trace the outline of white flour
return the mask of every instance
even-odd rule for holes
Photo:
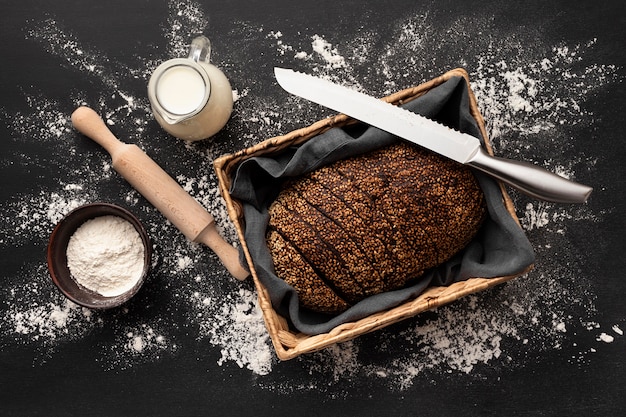
[[[221,353],[215,364],[199,359],[199,366],[235,366],[257,375],[255,385],[285,394],[304,389],[339,394],[351,391],[351,382],[364,376],[402,391],[417,383],[457,376],[480,379],[487,368],[519,367],[546,351],[577,350],[575,357],[564,359],[564,364],[586,365],[606,343],[616,343],[623,335],[620,326],[626,320],[601,322],[596,311],[594,277],[585,276],[581,267],[584,257],[569,239],[569,231],[577,222],[602,223],[605,212],[593,212],[585,205],[574,207],[517,200],[521,221],[537,251],[537,269],[494,290],[471,296],[385,330],[278,365],[269,341],[251,283],[235,283],[221,270],[209,270],[204,266],[218,261],[201,246],[188,242],[154,210],[140,206],[138,195],[113,173],[104,153],[77,155],[77,140],[56,98],[47,97],[35,85],[23,91],[29,110],[16,114],[2,108],[16,142],[36,139],[53,152],[70,157],[57,186],[37,191],[25,191],[0,205],[2,211],[0,245],[7,248],[45,241],[54,224],[73,207],[97,199],[104,183],[124,191],[127,205],[144,211],[149,234],[158,244],[157,265],[164,278],[145,289],[146,295],[163,294],[157,313],[129,327],[133,311],[121,311],[118,316],[106,318],[73,305],[51,289],[44,262],[33,259],[12,277],[15,286],[3,297],[7,306],[0,321],[0,333],[21,343],[38,342],[43,356],[52,355],[68,342],[105,328],[115,331],[116,344],[100,347],[104,368],[121,370],[193,349],[181,343],[180,332],[197,332],[197,342]],[[592,62],[585,56],[599,41],[592,39],[586,44],[543,44],[530,34],[497,33],[489,16],[464,17],[447,25],[436,25],[428,13],[410,13],[390,24],[391,31],[383,36],[364,29],[334,37],[304,29],[293,36],[281,27],[270,29],[239,21],[213,46],[254,43],[260,55],[379,96],[426,81],[455,66],[467,68],[497,153],[523,158],[536,152],[550,156],[552,147],[570,151],[567,139],[577,127],[592,126],[595,116],[585,103],[591,95],[604,93],[617,79],[614,65]],[[73,69],[105,86],[98,103],[87,103],[99,109],[115,132],[145,148],[149,154],[175,159],[183,169],[173,176],[214,215],[221,232],[230,242],[237,239],[228,217],[209,161],[232,150],[222,143],[174,144],[163,136],[158,148],[145,131],[151,119],[144,94],[125,78],[129,75],[145,81],[157,63],[139,55],[132,63],[119,63],[85,44],[63,27],[62,18],[51,17],[30,27],[26,37]],[[269,98],[262,88],[276,88],[272,79],[259,77],[256,58],[244,50],[221,48],[219,65],[230,75],[236,101],[229,132],[241,148],[313,122],[329,112],[292,97],[277,99]],[[171,1],[163,30],[168,52],[150,51],[149,56],[165,59],[186,54],[188,39],[207,28],[209,17],[197,2]],[[596,162],[590,155],[579,154],[572,158],[535,161],[575,180],[581,169],[594,172]],[[25,166],[44,166],[53,163],[55,155],[17,155],[10,163],[3,154],[1,164],[20,163]],[[279,370],[283,366],[301,370],[299,380],[288,380]],[[468,36],[483,27],[483,33],[467,42],[457,42],[452,34]],[[72,99],[75,105],[85,102],[84,93],[74,91]]]
[[[87,289],[107,297],[114,297],[130,291],[138,282],[144,272],[144,254],[145,248],[140,235],[128,221],[115,216],[102,216],[89,220],[81,225],[70,238],[67,249],[67,263],[72,277],[78,284]]]

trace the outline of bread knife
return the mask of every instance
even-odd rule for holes
[[[405,109],[321,78],[287,69],[276,67],[274,71],[278,84],[288,92],[346,115],[428,149],[458,162],[480,170],[516,188],[534,198],[557,203],[585,203],[592,191],[591,187],[569,180],[531,163],[491,156],[483,149],[479,140],[471,135],[463,133]]]

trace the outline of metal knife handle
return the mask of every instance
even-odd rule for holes
[[[529,163],[494,157],[486,153],[481,147],[478,151],[466,164],[491,175],[535,198],[547,201],[562,203],[584,203],[592,192],[592,188],[566,179],[535,165]]]

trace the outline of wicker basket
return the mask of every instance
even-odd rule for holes
[[[493,278],[472,278],[444,287],[429,287],[418,297],[394,308],[371,315],[357,321],[341,324],[327,333],[312,336],[294,331],[288,325],[287,320],[276,312],[271,303],[269,294],[257,276],[251,256],[244,237],[244,223],[242,205],[230,196],[231,176],[239,163],[248,158],[279,151],[289,146],[298,145],[331,128],[343,126],[354,120],[341,114],[317,122],[308,127],[296,130],[285,135],[272,138],[233,154],[221,156],[213,162],[218,177],[220,190],[225,200],[229,216],[234,223],[258,293],[259,303],[270,336],[278,357],[282,360],[288,360],[303,354],[319,350],[336,343],[350,340],[360,335],[382,328],[420,313],[446,304],[466,295],[484,290],[512,279],[529,271],[532,265],[520,273],[515,275]],[[469,91],[471,113],[478,125],[485,140],[487,152],[493,154],[486,132],[483,119],[478,109],[475,97],[469,86],[469,77],[464,69],[455,69],[419,86],[403,90],[385,98],[390,103],[399,104],[408,102],[424,94],[431,89],[443,83],[452,77],[461,76],[466,79]],[[500,184],[505,206],[515,221],[519,224],[513,204],[502,184]]]

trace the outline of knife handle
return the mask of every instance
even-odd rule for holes
[[[489,155],[482,148],[478,148],[478,152],[469,160],[467,164],[492,176],[504,182],[537,199],[560,203],[585,203],[592,191],[591,187],[568,180],[556,174],[550,172],[538,166],[525,162],[510,160]]]

